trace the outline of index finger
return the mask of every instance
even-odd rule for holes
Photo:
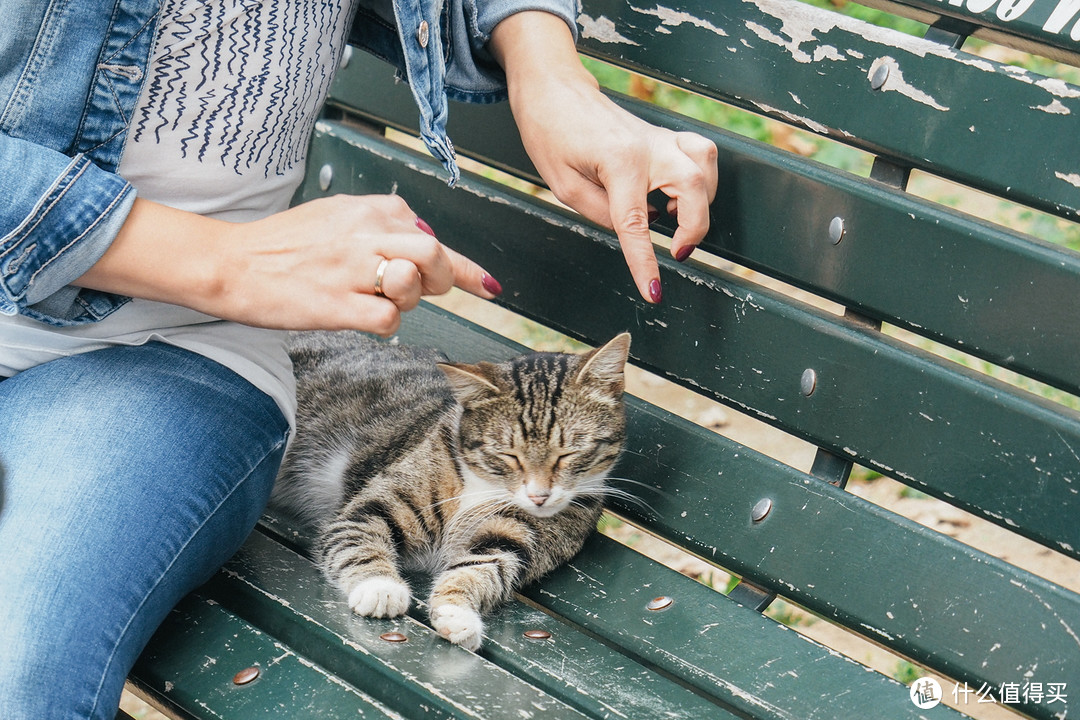
[[[443,246],[453,269],[454,278],[454,286],[485,299],[492,299],[502,293],[501,284],[477,263],[450,248]]]
[[[611,224],[617,235],[628,267],[641,295],[652,303],[658,303],[662,296],[658,267],[649,226],[648,208],[646,198],[649,188],[648,178],[637,164],[630,164],[609,173],[607,178],[600,177],[606,190]]]

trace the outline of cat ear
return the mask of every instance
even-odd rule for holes
[[[454,394],[460,404],[466,405],[494,397],[500,392],[499,388],[482,374],[486,363],[476,365],[438,363],[438,366],[446,376]]]
[[[577,374],[577,381],[582,382],[590,378],[606,383],[617,383],[621,388],[623,381],[623,373],[631,341],[631,335],[625,332],[618,335],[603,346],[585,355],[586,361]]]

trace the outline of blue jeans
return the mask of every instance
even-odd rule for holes
[[[169,346],[153,342],[145,346],[111,348],[52,361],[0,382],[0,719],[114,718],[126,675],[151,635],[179,599],[209,578],[248,536],[268,498],[290,430],[274,401],[245,380],[209,359]]]

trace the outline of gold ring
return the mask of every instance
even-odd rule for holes
[[[374,285],[374,294],[379,297],[386,297],[386,296],[382,288],[384,274],[389,261],[388,259],[383,258],[377,267]]]

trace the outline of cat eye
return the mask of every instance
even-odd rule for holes
[[[570,460],[572,458],[580,454],[581,453],[574,451],[576,452],[568,452],[558,455],[553,466],[556,470],[563,469]]]
[[[502,459],[514,469],[518,471],[523,471],[523,466],[518,455],[511,453],[498,453],[498,456]]]

